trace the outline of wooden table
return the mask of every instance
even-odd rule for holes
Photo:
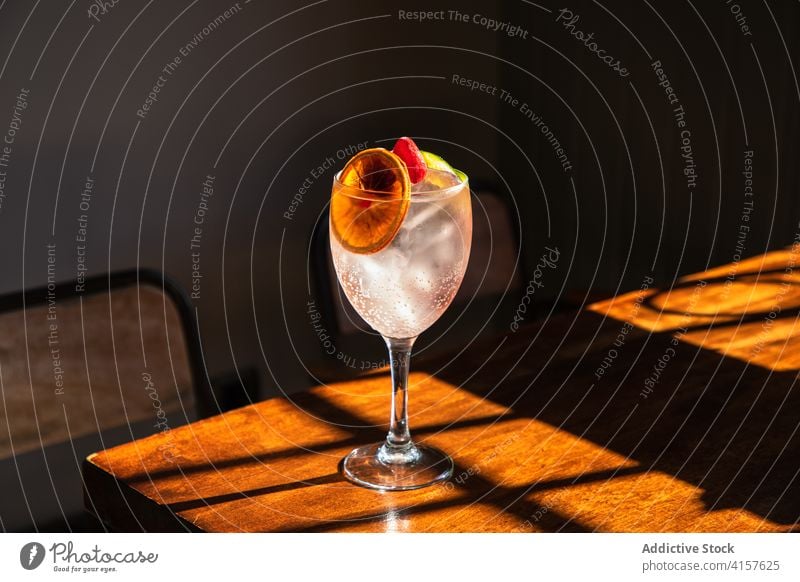
[[[645,276],[641,289],[471,346],[451,359],[428,363],[413,373],[409,398],[413,436],[448,451],[457,463],[451,482],[411,492],[384,493],[356,487],[341,479],[339,461],[354,446],[383,438],[389,403],[388,377],[382,375],[316,388],[290,399],[276,398],[89,456],[84,465],[87,506],[117,530],[296,531],[787,531],[800,529],[800,390],[796,385],[800,359],[800,274],[794,273],[800,246],[683,278],[669,292],[649,288]]]

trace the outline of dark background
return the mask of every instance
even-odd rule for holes
[[[147,2],[123,0],[92,20],[89,1],[8,2],[0,6],[0,134],[5,134],[20,89],[31,92],[11,151],[0,218],[1,293],[43,286],[47,279],[46,244],[56,244],[58,281],[76,278],[78,216],[88,214],[86,264],[90,275],[138,267],[159,269],[190,291],[193,265],[189,244],[204,179],[215,176],[199,252],[200,296],[194,299],[206,365],[220,392],[244,383],[249,397],[258,398],[358,372],[328,353],[308,318],[307,302],[314,301],[338,352],[360,362],[382,358],[382,342],[367,333],[344,334],[324,259],[324,214],[334,168],[315,181],[289,221],[283,214],[312,168],[350,144],[389,145],[397,136],[408,135],[469,173],[473,187],[503,202],[510,220],[491,222],[498,237],[512,244],[491,246],[484,291],[477,302],[463,296],[438,326],[423,337],[422,350],[452,349],[474,335],[505,330],[546,246],[559,247],[559,266],[547,272],[526,319],[640,286],[647,275],[667,288],[678,276],[734,260],[744,208],[744,150],[753,150],[754,196],[742,257],[788,245],[798,232],[798,83],[796,69],[800,7],[796,2],[714,1],[572,2],[566,7],[580,17],[574,28],[593,34],[598,46],[621,60],[630,75],[621,78],[556,21],[561,5],[548,2],[458,3],[469,21],[401,21],[398,10],[451,10],[453,5],[427,2],[239,2],[239,10],[198,43],[171,74],[144,120],[136,116],[162,69],[203,29],[234,3],[217,1]],[[495,97],[451,83],[455,74],[505,89],[541,116],[568,154],[572,169],[565,173],[543,133],[515,107]],[[686,188],[678,127],[650,63],[659,59],[684,108],[698,177],[695,189]],[[527,38],[510,37],[471,21],[476,14],[519,26]],[[79,207],[87,175],[95,184],[88,212]],[[514,276],[491,267],[497,261],[518,265]],[[737,24],[732,5],[746,18],[749,36]],[[488,239],[476,236],[475,247],[488,248]]]

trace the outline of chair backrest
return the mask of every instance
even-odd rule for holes
[[[209,397],[202,378],[197,338],[190,310],[181,293],[160,275],[149,272],[131,272],[56,286],[52,284],[42,289],[0,298],[0,474],[3,484],[3,495],[0,499],[0,526],[9,531],[71,528],[70,522],[83,512],[80,464],[88,453],[139,436],[168,430],[196,417],[196,405]]]

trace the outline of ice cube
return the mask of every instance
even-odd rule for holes
[[[411,189],[412,193],[423,193],[448,188],[460,184],[461,180],[454,174],[450,172],[442,170],[429,170],[423,180],[413,185]]]
[[[425,223],[440,211],[440,207],[434,203],[426,204],[413,204],[404,222],[404,230],[409,231]]]

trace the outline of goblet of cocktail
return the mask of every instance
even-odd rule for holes
[[[453,462],[444,452],[411,440],[408,421],[408,378],[412,347],[417,337],[437,320],[451,303],[463,279],[470,253],[472,226],[470,192],[466,175],[452,168],[438,156],[419,151],[409,138],[401,138],[392,152],[382,148],[367,149],[356,155],[334,179],[330,211],[330,246],[337,276],[347,298],[362,318],[384,338],[390,357],[392,388],[390,427],[385,441],[355,449],[343,460],[343,473],[350,481],[369,487],[385,490],[402,490],[423,487],[448,478],[452,474]]]

